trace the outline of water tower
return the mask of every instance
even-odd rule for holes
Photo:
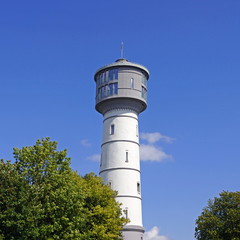
[[[116,200],[122,204],[123,215],[131,221],[123,228],[123,235],[125,240],[142,240],[144,231],[142,219],[140,167],[138,115],[147,108],[147,83],[149,76],[149,72],[144,66],[130,62],[123,58],[117,60],[113,63],[105,66],[97,70],[94,76],[96,84],[96,110],[104,116],[101,152],[100,175],[103,179],[105,184],[109,184],[114,191],[115,189],[118,193]]]

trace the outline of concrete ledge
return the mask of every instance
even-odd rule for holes
[[[145,231],[145,229],[143,227],[135,225],[128,225],[124,226],[122,231],[128,231],[139,232],[144,233]]]
[[[121,170],[129,170],[136,171],[140,173],[140,170],[139,170],[135,168],[130,168],[124,167],[126,168],[122,167],[117,167],[119,168],[110,168],[104,169],[99,172],[99,175],[104,172],[108,171]]]
[[[122,231],[123,239],[126,240],[143,240],[144,228],[142,226],[132,225],[127,225],[125,226],[124,226]]]

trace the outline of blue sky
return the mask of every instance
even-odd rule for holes
[[[95,88],[93,76],[97,69],[120,58],[120,42],[124,41],[124,57],[147,67],[150,72],[148,87],[148,109],[139,116],[142,147],[152,148],[154,156],[145,156],[141,166],[142,174],[143,220],[146,231],[152,231],[145,237],[149,240],[189,240],[194,239],[195,220],[209,200],[224,190],[235,191],[239,190],[240,149],[239,144],[240,126],[240,0],[162,0],[82,1],[78,0],[26,1],[9,0],[0,2],[0,158],[12,159],[12,148],[33,145],[37,139],[48,136],[59,142],[59,149],[67,148],[72,159],[72,167],[82,175],[91,172],[98,173],[99,163],[92,158],[100,153],[102,123],[102,116],[94,109]]]

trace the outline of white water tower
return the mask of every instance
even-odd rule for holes
[[[115,189],[118,193],[116,200],[122,204],[123,215],[131,221],[124,227],[122,232],[125,240],[142,240],[144,231],[142,220],[140,166],[139,136],[138,123],[138,115],[147,108],[147,83],[149,76],[149,72],[144,66],[134,63],[132,63],[125,59],[121,58],[114,62],[97,70],[94,76],[96,84],[96,110],[102,114],[104,118],[103,123],[103,130],[101,151],[100,175],[103,179],[105,184],[109,184],[114,191]]]

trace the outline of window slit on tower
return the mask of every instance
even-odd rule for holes
[[[128,151],[126,151],[126,155],[125,162],[128,162],[129,160],[128,158],[129,154],[128,156]]]
[[[128,208],[126,207],[123,211],[125,215],[125,218],[128,219]]]
[[[102,152],[101,154],[100,163],[100,168],[102,165]]]
[[[134,78],[131,78],[131,83],[130,81],[131,85],[130,83],[132,89],[133,87],[134,89]]]
[[[110,129],[110,134],[113,135],[115,130],[115,128],[114,124],[111,124]]]
[[[140,183],[138,181],[137,186],[137,191],[140,195],[140,189],[141,191],[140,187]]]

